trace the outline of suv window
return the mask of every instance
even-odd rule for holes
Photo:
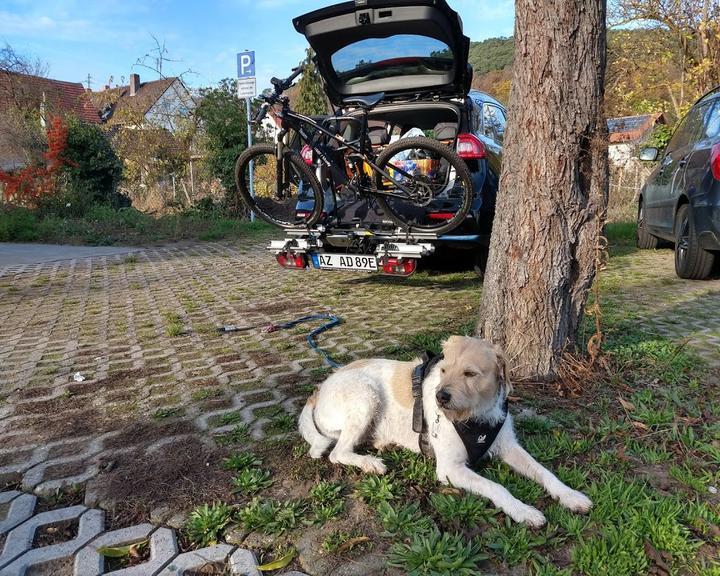
[[[720,136],[720,99],[716,100],[714,105],[706,115],[704,123],[704,131],[703,138],[708,138],[713,139]]]
[[[666,149],[666,153],[670,153],[686,146],[696,140],[699,135],[702,125],[702,119],[706,109],[705,104],[692,108],[681,122],[671,139]]]
[[[506,121],[504,113],[499,107],[489,104],[483,104],[483,133],[488,137],[499,143],[503,142]]]

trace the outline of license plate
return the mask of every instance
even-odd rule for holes
[[[319,265],[321,269],[349,270],[362,271],[378,271],[376,256],[368,255],[332,254],[324,253],[318,255]]]

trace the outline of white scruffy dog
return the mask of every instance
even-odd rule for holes
[[[499,431],[486,454],[499,457],[517,472],[541,484],[550,495],[572,511],[587,512],[593,504],[588,497],[564,484],[520,446],[516,438],[510,413],[506,415],[506,396],[509,392],[504,356],[498,347],[478,338],[453,336],[443,343],[444,358],[432,367],[422,383],[422,405],[430,444],[435,453],[437,478],[442,482],[486,497],[514,520],[538,527],[546,522],[544,515],[537,509],[520,501],[502,486],[479,475],[468,466],[469,452],[457,430],[468,422],[478,422],[485,426],[497,424]],[[367,439],[372,439],[376,449],[395,444],[419,453],[419,433],[412,431],[413,414],[412,373],[420,361],[407,362],[379,359],[358,360],[338,370],[328,378],[307,402],[300,416],[300,431],[310,446],[310,457],[319,459],[334,442],[329,458],[331,462],[356,466],[369,473],[383,474],[387,469],[381,459],[374,456],[357,454],[353,449]],[[483,442],[486,436],[481,434],[476,442]]]

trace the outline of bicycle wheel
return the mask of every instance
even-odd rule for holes
[[[258,144],[247,149],[239,157],[236,163],[235,174],[236,185],[240,195],[249,208],[261,218],[269,223],[282,228],[304,228],[313,226],[320,218],[323,207],[323,195],[315,174],[296,152],[288,150],[284,153],[282,182],[278,185],[278,163],[275,146],[271,144]],[[254,167],[251,172],[251,161]],[[252,195],[250,185],[252,179]]]
[[[441,143],[426,137],[404,138],[388,146],[378,157],[377,165],[394,178],[391,182],[378,174],[377,183],[379,193],[375,197],[385,213],[394,223],[405,229],[412,229],[441,234],[450,231],[463,223],[471,207],[474,194],[470,172],[466,164],[452,149]],[[415,195],[412,199],[386,195],[381,192],[403,194],[396,184],[401,184]]]

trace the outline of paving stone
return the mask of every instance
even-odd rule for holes
[[[163,576],[184,576],[185,572],[191,570],[198,570],[209,564],[225,564],[228,558],[235,548],[226,544],[218,544],[218,545],[205,548],[182,554],[173,559],[159,574]]]
[[[2,535],[19,525],[32,516],[35,506],[37,498],[33,495],[15,491],[11,492],[0,493],[0,504],[10,503],[5,518],[0,520],[0,535]]]
[[[97,550],[103,547],[120,547],[143,541],[148,539],[156,527],[151,524],[145,523],[126,528],[104,533],[95,539],[79,551],[75,557],[74,568],[74,576],[98,576],[104,573],[104,558]]]
[[[66,559],[71,560],[74,553],[102,531],[104,523],[104,513],[99,510],[88,510],[83,506],[76,506],[47,512],[37,515],[11,531],[8,535],[0,562],[0,576],[23,576],[29,568],[40,566],[53,561]],[[75,519],[79,517],[78,535],[73,539],[69,541],[38,548],[32,548],[33,539],[37,528],[60,521]]]
[[[158,528],[150,537],[150,558],[146,563],[116,571],[110,573],[116,576],[153,576],[160,573],[165,566],[177,555],[178,551],[177,543],[174,532],[170,529],[166,528]]]
[[[230,567],[231,573],[235,576],[262,576],[261,572],[257,569],[258,564],[255,556],[253,552],[246,549],[238,549],[230,556]]]

